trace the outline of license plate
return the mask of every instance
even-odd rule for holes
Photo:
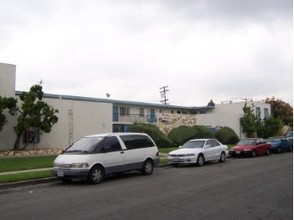
[[[63,177],[64,176],[64,172],[62,171],[57,171],[57,176],[59,177]]]
[[[173,157],[172,162],[179,162],[180,161],[179,158],[174,158]]]
[[[236,154],[240,154],[241,152],[240,151],[236,151]]]

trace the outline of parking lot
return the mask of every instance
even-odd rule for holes
[[[175,168],[168,166],[155,169],[153,175],[144,176],[137,172],[107,178],[102,184],[90,185],[85,182],[80,181],[69,183],[56,182],[8,189],[0,191],[0,207],[1,219],[59,219],[293,219],[293,153],[283,153],[253,158],[243,158],[229,159],[224,163],[209,163],[202,167],[190,166]]]

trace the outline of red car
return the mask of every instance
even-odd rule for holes
[[[242,139],[238,142],[236,146],[232,147],[229,151],[229,154],[233,157],[250,155],[249,156],[255,157],[257,155],[269,155],[271,151],[271,144],[265,141],[264,139],[260,138],[248,138],[246,139]]]

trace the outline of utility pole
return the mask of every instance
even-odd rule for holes
[[[165,104],[165,105],[169,104],[167,102],[168,100],[166,96],[166,93],[170,90],[166,89],[168,88],[168,86],[164,86],[160,88],[161,99],[161,103]]]

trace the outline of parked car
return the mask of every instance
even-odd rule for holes
[[[250,156],[254,157],[257,155],[269,155],[271,151],[271,144],[266,141],[262,138],[245,138],[247,139],[242,139],[233,147],[229,150],[229,154],[233,157],[242,156]]]
[[[179,147],[179,149],[172,151],[168,154],[168,159],[170,164],[175,167],[179,165],[180,164],[197,164],[198,166],[202,166],[205,162],[210,161],[218,160],[220,162],[225,162],[227,156],[228,150],[228,149],[227,145],[224,145],[217,140],[213,139],[192,139],[185,143],[184,145]]]
[[[286,137],[288,140],[292,140],[292,144],[293,142],[293,131],[289,131],[286,135]]]
[[[133,170],[138,170],[147,175],[152,174],[154,166],[159,165],[159,152],[157,147],[151,137],[143,133],[110,133],[108,134],[100,134],[83,137],[69,147],[55,159],[54,166],[52,171],[55,176],[64,181],[66,181],[77,178],[82,179],[86,179],[91,183],[96,184],[101,182],[106,175],[116,173],[120,173]]]
[[[289,151],[289,152],[293,151],[293,144],[292,140],[286,138],[282,136],[274,136],[276,137],[271,137],[266,140],[272,145],[271,151],[274,152],[281,153],[283,151]]]

